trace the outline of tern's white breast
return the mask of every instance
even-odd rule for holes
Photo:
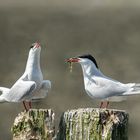
[[[43,76],[41,70],[35,69],[33,69],[29,71],[28,74],[28,79],[31,81],[35,81],[37,85],[37,89],[40,88],[43,80]]]

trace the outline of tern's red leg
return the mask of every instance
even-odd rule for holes
[[[103,104],[103,102],[100,103],[100,108],[102,108]]]
[[[29,105],[30,110],[32,108],[32,104],[30,100]]]
[[[28,111],[27,106],[26,108],[26,103],[27,102],[23,101],[23,104],[26,111]]]
[[[104,101],[102,101],[100,105],[100,108],[108,108],[109,102],[109,101],[102,102]]]
[[[108,109],[109,103],[109,101],[107,101],[106,109],[107,107]]]

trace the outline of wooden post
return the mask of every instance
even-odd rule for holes
[[[66,112],[62,115],[61,120],[59,126],[59,130],[57,136],[57,140],[128,140],[128,134],[127,136],[128,126],[128,114],[124,111],[100,109],[89,108],[85,109],[71,110]]]
[[[61,118],[58,132],[56,137],[55,135],[54,118],[54,114],[52,110],[42,109],[32,109],[27,112],[21,112],[15,119],[13,126],[12,125],[13,140],[128,140],[127,129],[128,131],[128,115],[125,111],[121,111],[117,110],[86,108],[88,109],[82,109],[72,110],[64,112]]]
[[[11,129],[13,134],[13,140],[53,140],[55,134],[54,119],[54,114],[52,110],[50,109],[32,109],[27,112],[22,112],[16,117],[13,125]]]

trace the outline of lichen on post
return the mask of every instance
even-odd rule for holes
[[[57,140],[128,140],[127,129],[128,131],[128,115],[125,111],[100,109],[88,108],[86,109],[68,110],[62,115],[59,126],[59,131],[57,136]]]
[[[13,140],[32,140],[30,139],[37,140],[52,140],[55,135],[54,118],[54,112],[50,109],[31,109],[27,112],[25,111],[20,113],[15,119],[14,123],[11,129],[11,130],[13,134]]]

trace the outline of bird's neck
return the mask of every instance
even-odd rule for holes
[[[83,72],[84,78],[87,78],[85,77],[89,78],[95,76],[103,76],[102,72],[95,66],[95,64],[89,61],[90,62],[88,62],[81,64]]]
[[[40,53],[34,54],[30,52],[29,53],[26,66],[25,72],[29,71],[33,69],[40,70]]]

